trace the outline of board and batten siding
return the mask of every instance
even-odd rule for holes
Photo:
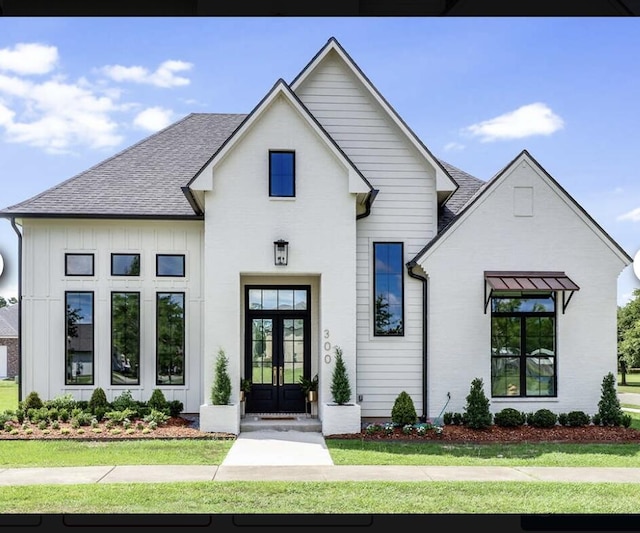
[[[423,320],[422,283],[404,274],[404,301],[405,335],[401,337],[373,337],[373,243],[383,241],[404,242],[404,262],[410,261],[435,234],[437,223],[437,204],[435,170],[421,155],[367,89],[337,54],[331,52],[296,90],[297,95],[372,185],[379,190],[370,215],[357,222],[357,386],[363,417],[389,417],[396,397],[403,389],[412,396],[418,415],[422,414],[423,385],[422,380],[422,336]]]
[[[136,400],[147,401],[156,387],[161,388],[166,398],[183,402],[185,412],[197,412],[201,401],[202,346],[202,267],[203,223],[198,221],[77,220],[24,219],[23,224],[23,261],[31,267],[24,270],[22,296],[23,330],[23,373],[21,377],[23,395],[36,390],[44,401],[70,392],[77,400],[88,400],[96,387],[102,387],[110,401],[128,388]],[[111,291],[140,291],[141,308],[140,313],[140,385],[111,385]],[[94,291],[94,384],[78,386],[65,384],[65,291]],[[156,386],[156,292],[185,292],[185,386]],[[111,277],[111,253],[140,253],[141,275],[137,277]],[[156,253],[185,254],[185,278],[156,277]],[[65,253],[94,253],[94,276],[65,276]]]

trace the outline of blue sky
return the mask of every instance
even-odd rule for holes
[[[640,62],[640,21],[636,18],[288,18],[33,18],[0,18],[0,207],[11,206],[67,179],[192,112],[249,113],[279,78],[291,82],[329,38],[335,36],[380,92],[435,155],[481,179],[489,180],[525,148],[633,258],[640,247]],[[0,296],[17,296],[17,238],[8,220],[0,218],[0,250],[6,266],[0,281]],[[619,275],[618,302],[623,305],[640,283],[630,266]]]

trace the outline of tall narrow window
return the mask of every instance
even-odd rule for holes
[[[295,197],[295,153],[292,151],[269,151],[269,194],[273,197]]]
[[[157,360],[156,365],[157,369],[156,384],[161,385],[185,385],[185,380],[184,374],[185,360],[184,348],[185,344],[185,315],[184,311],[185,301],[184,293],[174,292],[157,293],[157,331],[156,335],[157,351]]]
[[[111,297],[111,385],[138,385],[140,381],[140,292],[112,292]]]
[[[66,324],[66,345],[65,350],[66,356],[65,385],[92,385],[94,381],[94,293],[89,291],[80,291],[72,292],[65,292]]]
[[[521,397],[556,397],[556,351],[555,328],[555,300],[549,295],[524,295],[516,297],[507,295],[493,297],[491,301],[492,310],[491,325],[491,390],[494,397],[516,396]]]
[[[404,336],[403,299],[403,243],[374,243],[373,247],[374,251],[374,336]]]

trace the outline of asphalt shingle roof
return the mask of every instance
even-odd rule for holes
[[[59,184],[30,199],[1,210],[0,214],[8,215],[15,214],[31,215],[116,216],[184,217],[195,216],[194,211],[181,189],[234,131],[247,115],[241,114],[191,114],[177,122],[74,177]]]
[[[193,177],[209,160],[248,115],[241,114],[194,113],[81,173],[29,199],[0,211],[0,215],[97,217],[101,216],[114,217],[140,216],[159,217],[194,217],[195,213],[181,189],[188,184]],[[440,160],[445,169],[460,186],[441,209],[438,221],[438,233],[449,224],[484,182],[448,163]]]
[[[18,337],[18,311],[19,307],[17,304],[13,304],[0,308],[0,337]]]
[[[469,174],[446,162],[439,160],[442,164],[459,186],[459,187],[441,208],[438,218],[438,234],[455,219],[457,215],[475,194],[481,189],[485,182]]]

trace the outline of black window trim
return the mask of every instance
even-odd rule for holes
[[[405,337],[405,299],[404,260],[404,241],[374,241],[372,249],[373,263],[373,300],[373,315],[372,328],[374,337],[384,338]],[[401,317],[402,321],[402,332],[393,334],[391,333],[377,333],[375,321],[376,319],[376,310],[375,306],[376,298],[376,245],[400,245],[401,253],[401,288],[402,292],[401,296],[402,304],[402,313]]]
[[[186,387],[187,383],[186,362],[187,359],[186,354],[186,334],[187,330],[186,323],[186,308],[187,306],[186,291],[157,290],[155,300],[155,337],[154,341],[155,347],[155,382],[157,387]],[[159,373],[158,332],[159,318],[158,307],[159,295],[170,294],[172,295],[179,294],[183,296],[183,306],[182,310],[183,314],[182,321],[182,327],[183,331],[182,338],[182,354],[183,384],[160,383],[158,379]]]
[[[296,198],[296,155],[295,150],[279,149],[270,149],[269,152],[269,195],[270,198]],[[293,160],[293,174],[292,195],[278,195],[272,194],[272,154],[276,153],[288,153],[292,154]]]
[[[558,397],[557,378],[557,364],[558,352],[557,345],[558,309],[556,293],[553,291],[548,295],[554,305],[553,311],[545,311],[537,312],[531,311],[493,312],[493,298],[497,299],[518,298],[518,295],[510,296],[503,295],[491,297],[490,304],[491,309],[490,318],[497,317],[515,317],[519,318],[521,323],[520,334],[520,338],[521,354],[517,356],[521,364],[531,357],[537,357],[526,354],[526,325],[522,327],[526,322],[526,318],[537,317],[548,317],[553,318],[553,332],[554,354],[546,357],[552,357],[554,361],[554,371],[553,380],[554,394],[542,396],[540,395],[527,395],[526,390],[526,364],[521,374],[519,383],[521,394],[517,395],[494,395],[493,392],[492,382],[490,387],[491,397],[502,400],[506,399],[517,400],[538,400],[542,401]],[[527,299],[534,299],[541,296],[542,293],[534,291],[530,292],[523,290],[519,295],[520,298]],[[490,354],[492,359],[502,357],[509,357]],[[491,324],[491,336],[493,333],[493,327]]]
[[[65,290],[64,297],[64,315],[65,331],[64,340],[65,344],[64,349],[65,358],[64,365],[64,379],[65,387],[83,387],[94,386],[95,382],[95,361],[96,357],[95,350],[95,291],[85,290]],[[92,322],[91,321],[93,335],[92,336],[92,372],[91,376],[92,378],[90,383],[83,383],[81,384],[69,382],[67,378],[68,337],[67,309],[68,294],[92,294],[91,304]]]
[[[156,253],[156,277],[182,278],[186,277],[186,254],[182,253]],[[159,273],[159,261],[161,257],[182,257],[182,275],[162,274]]]
[[[95,277],[95,253],[75,252],[69,252],[65,254],[65,276],[70,277]],[[68,268],[68,256],[91,256],[91,274],[75,274],[69,273]]]
[[[113,383],[113,374],[112,361],[110,365],[110,382],[111,386],[116,387],[139,386],[141,385],[141,373],[142,367],[140,358],[141,352],[141,330],[140,328],[141,320],[140,316],[142,308],[141,291],[119,290],[112,290],[110,293],[110,313],[109,317],[110,323],[110,353],[113,354],[113,294],[138,294],[138,304],[139,306],[138,313],[138,378],[137,383],[119,384]]]
[[[112,252],[111,254],[110,275],[113,277],[140,277],[142,272],[141,263],[141,253],[116,252]],[[114,256],[136,256],[138,257],[140,272],[137,274],[114,274]]]

